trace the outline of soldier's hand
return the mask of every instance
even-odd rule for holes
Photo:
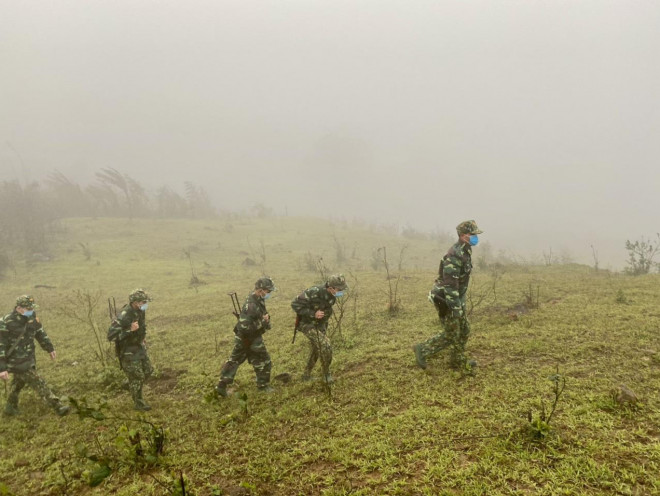
[[[269,314],[265,314],[263,318],[263,320],[267,323],[269,323],[270,318]]]
[[[137,331],[139,329],[139,325],[138,321],[133,321],[135,322],[132,322],[130,330],[133,331]]]
[[[52,351],[51,353],[50,351],[50,355],[49,353],[51,359],[54,360],[56,359],[56,351]]]
[[[6,371],[0,373],[0,379],[6,381],[9,379],[9,373]]]
[[[324,311],[320,310],[317,310],[315,314],[315,318],[319,320],[323,318],[325,314]]]

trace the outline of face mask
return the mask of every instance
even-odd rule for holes
[[[475,246],[478,244],[479,240],[478,235],[474,234],[472,235],[471,235],[469,239],[469,243],[471,246]]]
[[[28,317],[30,317],[34,314],[34,310],[26,310],[23,314],[23,316]]]
[[[334,296],[337,298],[338,297],[340,297],[344,295],[344,291],[337,291]]]
[[[148,303],[146,303],[141,306],[140,305],[140,310],[145,311],[146,311],[148,307]]]
[[[271,297],[271,293],[267,293],[264,295],[264,299],[266,300],[270,298]]]

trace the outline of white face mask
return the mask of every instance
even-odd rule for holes
[[[148,303],[146,303],[141,306],[140,305],[140,310],[145,311],[146,311],[148,307]]]
[[[23,316],[28,317],[30,317],[34,314],[34,310],[25,310],[23,314]]]

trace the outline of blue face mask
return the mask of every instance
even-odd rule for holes
[[[344,295],[344,291],[337,291],[334,296],[337,298],[338,297],[340,297]]]
[[[34,314],[34,310],[26,310],[23,314],[23,316],[28,317],[30,317]]]
[[[478,244],[479,240],[478,235],[474,234],[472,235],[471,235],[469,239],[469,243],[471,246],[475,246]]]
[[[140,305],[140,310],[145,311],[146,311],[148,307],[148,303],[146,303],[141,306]]]
[[[264,299],[266,300],[270,298],[271,297],[271,293],[267,293],[264,295]]]

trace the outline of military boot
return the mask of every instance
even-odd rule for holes
[[[227,387],[226,389],[226,384],[220,382],[216,385],[215,390],[216,392],[219,397],[223,397],[224,398],[228,396]]]
[[[308,382],[312,380],[311,373],[311,371],[307,370],[305,370],[301,377],[301,380],[305,382]]]
[[[324,375],[324,381],[326,384],[330,384],[334,383],[334,379],[331,374],[331,373],[328,372],[328,373]]]
[[[413,351],[414,351],[417,364],[420,368],[425,369],[427,368],[427,363],[422,351],[422,346],[421,344],[417,344],[413,346]]]
[[[54,408],[57,415],[60,416],[66,416],[70,411],[70,406],[60,404]]]
[[[268,384],[266,384],[266,385],[258,387],[258,391],[262,393],[271,393],[275,391],[273,387]]]
[[[19,411],[18,406],[13,404],[9,402],[8,401],[4,409],[3,414],[6,416],[14,416],[19,415]]]
[[[134,402],[134,410],[141,411],[147,411],[151,410],[151,408],[143,399],[139,399]]]

